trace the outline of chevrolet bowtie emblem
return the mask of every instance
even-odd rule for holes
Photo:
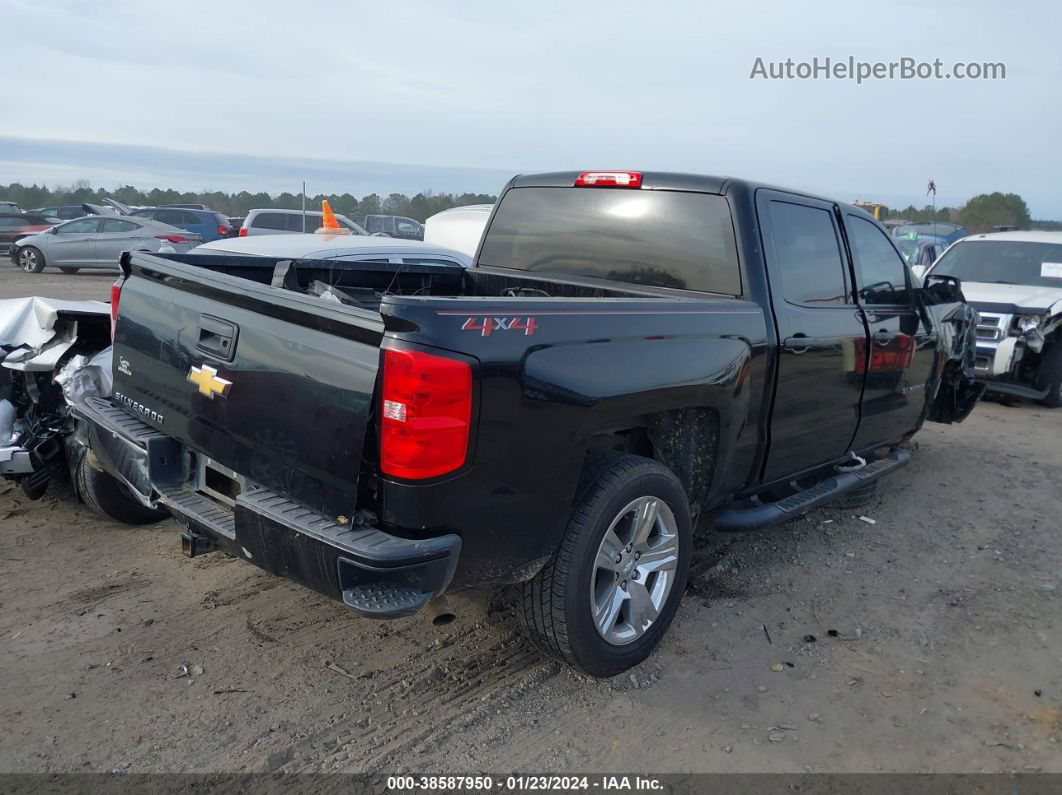
[[[205,364],[201,367],[192,366],[186,379],[197,386],[199,393],[211,399],[216,395],[226,396],[233,382],[218,377],[216,369]]]

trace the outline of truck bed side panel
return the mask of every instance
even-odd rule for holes
[[[380,490],[380,518],[397,527],[456,529],[463,535],[463,554],[456,582],[497,581],[515,573],[555,545],[566,525],[590,441],[595,434],[637,425],[649,414],[688,408],[708,408],[719,414],[719,451],[709,501],[724,491],[740,488],[754,473],[767,358],[765,317],[757,304],[731,299],[597,299],[590,301],[563,299],[428,299],[389,297],[382,305],[386,324],[399,330],[388,335],[396,343],[425,343],[456,351],[478,359],[479,417],[468,468],[436,483],[412,484],[383,479]],[[496,317],[487,334],[483,322]]]

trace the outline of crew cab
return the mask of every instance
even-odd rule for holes
[[[1062,406],[1062,232],[1035,232],[1009,231],[968,237],[951,246],[926,275],[949,275],[962,279],[966,296],[980,314],[977,336],[976,373],[991,392],[1034,400],[1055,408]]]
[[[126,256],[114,294],[114,397],[81,404],[90,461],[146,507],[161,506],[188,525],[182,545],[192,555],[218,548],[340,600],[361,616],[386,619],[439,608],[447,590],[518,583],[524,624],[537,646],[595,676],[613,675],[648,657],[678,610],[690,563],[693,521],[711,511],[717,531],[769,528],[838,497],[866,495],[881,477],[906,465],[910,454],[897,447],[926,421],[961,422],[981,394],[972,377],[975,316],[951,276],[916,284],[890,237],[864,211],[823,198],[734,179],[669,173],[587,172],[518,176],[508,183],[492,212],[472,267],[185,254]]]

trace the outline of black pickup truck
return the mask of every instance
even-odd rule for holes
[[[833,499],[867,496],[877,479],[909,462],[899,445],[927,420],[964,420],[981,393],[972,378],[975,317],[953,277],[918,284],[888,235],[860,209],[812,196],[727,178],[662,173],[586,172],[517,176],[503,189],[472,267],[295,261],[196,254],[125,256],[113,299],[116,314],[114,396],[81,406],[90,465],[117,478],[125,494],[187,522],[184,549],[191,555],[218,548],[342,601],[362,617],[393,618],[438,605],[445,591],[490,584],[520,584],[524,623],[537,646],[593,675],[612,675],[644,659],[667,631],[685,588],[695,519],[711,510],[718,531],[767,528]]]

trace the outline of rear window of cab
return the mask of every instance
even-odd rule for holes
[[[529,187],[509,189],[502,199],[484,239],[478,265],[539,273],[601,278],[630,284],[733,295],[742,293],[733,224],[728,202],[720,195],[689,192],[593,188]]]

